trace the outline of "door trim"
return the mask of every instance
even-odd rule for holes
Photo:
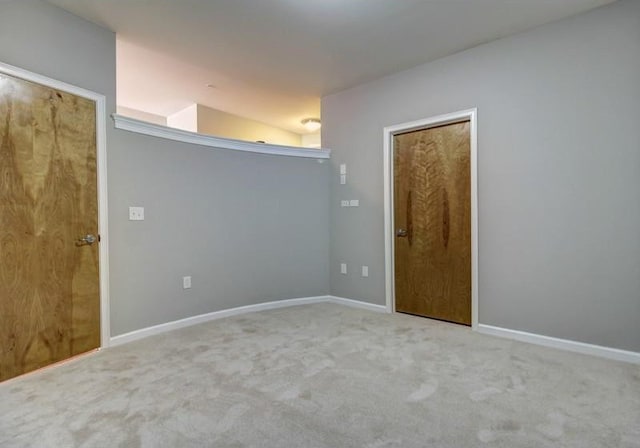
[[[99,257],[100,320],[101,340],[101,348],[108,347],[110,339],[109,275],[109,264],[108,249],[109,245],[108,232],[107,167],[106,126],[106,99],[104,95],[13,66],[0,62],[0,73],[9,75],[95,101],[96,107],[96,133],[98,210],[98,231],[100,236]]]
[[[394,206],[393,201],[394,193],[393,138],[396,134],[450,124],[468,120],[470,124],[470,156],[471,208],[471,317],[473,330],[478,330],[478,188],[477,145],[477,108],[470,109],[390,126],[384,128],[383,158],[384,194],[384,234],[385,256],[385,284],[386,306],[388,312],[395,312],[395,285],[394,248],[395,240],[393,228]]]

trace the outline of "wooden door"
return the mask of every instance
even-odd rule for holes
[[[97,348],[100,344],[100,315],[98,245],[79,241],[84,235],[98,235],[97,183],[96,166],[96,105],[94,101],[6,75],[0,73],[0,381],[16,376]]]
[[[396,232],[395,245],[395,298],[397,311],[469,325],[471,324],[471,253],[470,126],[469,121],[394,135],[394,223]]]

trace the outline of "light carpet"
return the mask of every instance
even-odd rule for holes
[[[609,447],[640,448],[640,367],[478,334],[465,327],[401,314],[383,314],[326,303],[241,315],[174,331],[110,349],[0,385],[0,447],[365,447],[372,448],[395,447]]]

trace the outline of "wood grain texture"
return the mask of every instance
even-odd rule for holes
[[[91,246],[76,246],[77,238],[90,233],[96,235],[98,231],[96,159],[96,127],[95,102],[27,81],[0,74],[0,381],[22,374],[96,348],[100,346],[100,310],[98,264],[98,243]]]
[[[395,238],[395,294],[397,311],[471,325],[471,273],[470,140],[469,121],[416,131],[394,136],[394,228],[407,230],[407,238]]]

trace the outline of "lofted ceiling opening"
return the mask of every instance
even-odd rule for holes
[[[133,110],[166,118],[195,104],[302,136],[309,134],[301,120],[321,117],[320,102],[321,97],[497,39],[604,5],[615,0],[348,0],[183,0],[179,2],[171,0],[46,0],[117,34],[117,65],[118,105],[124,110]]]

